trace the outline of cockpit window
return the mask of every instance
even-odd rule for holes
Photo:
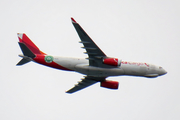
[[[162,69],[161,65],[159,68],[160,69]]]

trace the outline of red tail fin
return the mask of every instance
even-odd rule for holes
[[[28,38],[26,34],[22,33],[18,33],[17,36],[18,34],[19,41],[20,43],[24,43],[34,54],[46,54],[42,52],[41,52],[37,46]]]

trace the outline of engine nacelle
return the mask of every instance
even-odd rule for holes
[[[119,83],[120,82],[115,81],[111,81],[107,80],[102,82],[101,81],[101,85],[100,83],[101,87],[103,87],[111,89],[118,89]]]
[[[120,66],[121,64],[121,60],[120,60],[117,58],[104,58],[103,61],[104,64],[114,66]]]

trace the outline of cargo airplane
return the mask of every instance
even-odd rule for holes
[[[23,54],[24,55],[18,55],[23,58],[22,59],[17,65],[22,65],[31,61],[47,66],[58,69],[68,71],[74,71],[85,75],[86,76],[73,87],[67,91],[65,92],[68,93],[73,93],[84,88],[85,88],[98,82],[100,82],[100,86],[103,87],[111,89],[118,89],[119,82],[115,81],[106,80],[107,77],[112,76],[123,76],[121,75],[136,76],[147,77],[151,78],[156,77],[163,75],[167,73],[162,67],[147,63],[141,62],[143,63],[137,62],[131,62],[123,61],[120,59],[106,56],[106,55],[95,43],[88,35],[78,23],[72,18],[71,19],[72,23],[74,26],[81,40],[80,42],[81,44],[82,42],[83,46],[82,48],[86,50],[85,54],[89,55],[87,59],[78,58],[62,57],[49,55],[43,52],[28,38],[26,34],[22,33],[18,33],[19,42],[18,42]]]

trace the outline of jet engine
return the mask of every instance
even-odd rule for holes
[[[101,87],[103,87],[111,89],[118,89],[119,83],[120,82],[107,80],[105,81],[104,81],[100,83]]]
[[[118,66],[118,68],[121,64],[121,60],[120,60],[117,58],[104,58],[103,61],[104,64],[114,66]]]

